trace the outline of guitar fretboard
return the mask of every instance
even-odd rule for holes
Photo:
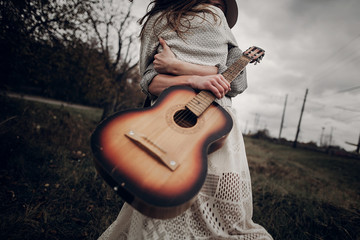
[[[243,71],[246,66],[246,65],[252,60],[244,55],[241,57],[234,63],[223,73],[222,74],[229,83],[230,83]]]
[[[192,112],[198,117],[209,107],[216,98],[214,94],[208,91],[202,91],[196,95],[186,106],[186,108],[190,110]],[[250,61],[251,59],[244,55],[243,55],[234,63],[223,73],[222,74],[229,83],[231,83],[243,70]]]

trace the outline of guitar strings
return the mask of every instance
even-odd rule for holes
[[[195,126],[198,118],[190,109],[186,108],[182,110],[181,110],[176,113],[174,117],[174,121],[179,125],[185,127],[191,127]],[[193,108],[197,110],[195,111],[203,112],[213,101],[213,99],[207,97],[206,92],[201,92],[195,96],[188,104],[191,104],[192,109]],[[228,69],[227,73],[228,77],[226,78],[233,78],[234,72],[236,70],[238,71],[238,69],[232,69]],[[244,62],[241,61],[238,63],[239,65]],[[201,102],[198,104],[195,101]]]
[[[188,109],[186,108],[181,110],[180,110],[176,113],[174,117],[174,121],[179,125],[188,128],[193,127],[196,123],[197,119],[197,116]],[[195,124],[193,124],[194,122]]]
[[[194,127],[197,124],[198,116],[188,108],[184,108],[179,110],[172,116],[175,123],[181,127],[188,128]],[[223,73],[224,77],[228,80],[229,79],[233,79],[240,73],[239,69],[243,70],[244,67],[249,63],[249,59],[245,59],[243,55],[235,64],[234,62],[234,67],[229,69]],[[187,104],[194,103],[192,107],[197,108],[197,111],[200,110],[199,112],[203,112],[213,101],[212,99],[208,99],[206,95],[199,93]],[[156,144],[160,146],[162,141],[166,141],[166,138],[159,137],[163,131],[163,129],[159,128],[152,131],[149,135],[149,139]],[[194,100],[199,101],[204,104],[200,105],[196,102],[191,102]],[[231,81],[228,82],[231,83]]]
[[[175,122],[176,122],[181,126],[187,127],[191,127],[195,126],[198,118],[198,116],[188,108],[179,111],[177,115],[174,118]],[[201,92],[195,96],[188,104],[191,104],[191,107],[196,109],[200,112],[204,112],[207,108],[213,101],[214,100],[210,98],[210,99],[206,96],[206,92]],[[199,104],[197,103],[195,102],[199,102]]]

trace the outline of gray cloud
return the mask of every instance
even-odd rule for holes
[[[357,142],[360,131],[360,87],[359,75],[360,71],[360,0],[281,0],[273,1],[263,0],[239,0],[239,17],[237,25],[232,29],[240,47],[244,50],[250,46],[255,45],[266,49],[266,54],[262,63],[256,66],[248,66],[248,78],[249,88],[242,94],[234,99],[234,106],[237,110],[240,121],[244,129],[254,131],[256,119],[260,120],[256,127],[267,127],[274,138],[278,136],[285,95],[289,95],[282,136],[294,140],[301,107],[306,87],[309,91],[300,136],[300,140],[319,142],[323,130],[325,135],[333,134],[333,143],[354,151],[354,147],[345,144],[345,141]],[[135,0],[135,6],[140,16],[144,13],[146,8],[144,2]]]
[[[289,139],[294,139],[305,89],[309,90],[301,131],[301,140],[319,142],[321,132],[323,127],[328,135],[332,129],[334,143],[350,149],[354,149],[343,142],[348,141],[356,142],[360,131],[360,89],[355,87],[360,85],[359,76],[360,50],[360,17],[358,13],[360,2],[356,0],[336,1],[304,1],[288,0],[270,1],[241,1],[239,20],[233,31],[242,49],[252,45],[258,45],[266,50],[266,55],[262,63],[256,67],[248,66],[248,74],[249,88],[244,94],[235,99],[235,106],[238,110],[240,121],[248,123],[248,129],[254,128],[256,114],[260,114],[260,119],[274,137],[278,134],[285,95],[290,95],[285,119],[285,127],[282,134]],[[341,92],[351,88],[355,90]]]

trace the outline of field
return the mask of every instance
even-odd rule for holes
[[[0,151],[1,157],[0,180],[1,186],[0,199],[0,239],[96,239],[116,217],[123,203],[104,182],[94,169],[89,143],[89,137],[100,117],[100,113],[96,111],[80,110],[10,99],[0,96]],[[360,160],[356,159],[335,157],[321,153],[284,146],[264,140],[245,137],[246,148],[252,179],[254,207],[254,221],[262,225],[277,239],[360,239]]]

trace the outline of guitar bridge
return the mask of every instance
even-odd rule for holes
[[[150,139],[145,136],[139,134],[132,130],[131,130],[127,133],[125,133],[126,138],[127,137],[142,148],[158,159],[167,167],[171,170],[174,171],[178,168],[179,164],[172,155],[168,153]]]

